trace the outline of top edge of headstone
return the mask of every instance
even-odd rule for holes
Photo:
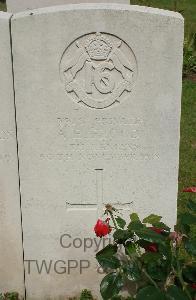
[[[13,15],[13,19],[23,18],[28,16],[31,15],[40,15],[60,12],[74,10],[92,10],[90,9],[99,10],[114,10],[125,11],[145,13],[162,16],[175,18],[184,21],[183,17],[180,13],[168,10],[150,7],[135,5],[131,5],[115,3],[83,3],[79,4],[70,4],[54,6],[41,8],[34,9],[16,13]]]
[[[12,14],[7,12],[1,11],[0,12],[0,19],[3,19],[7,20],[11,18]]]
[[[130,0],[8,0],[6,1],[7,5],[7,11],[9,12],[13,12],[13,13],[25,11],[31,9],[36,9],[45,7],[49,7],[59,5],[75,4],[86,3],[113,3],[126,4],[130,4]]]

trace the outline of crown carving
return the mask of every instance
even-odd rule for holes
[[[105,38],[104,36],[99,33],[96,33],[95,37],[88,39],[85,45],[85,48],[87,52],[92,60],[106,60],[108,57],[112,49],[112,44],[109,39]]]

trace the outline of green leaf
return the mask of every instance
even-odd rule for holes
[[[100,265],[105,269],[108,268],[112,269],[116,269],[120,267],[120,265],[121,265],[119,260],[117,260],[119,259],[113,256],[107,257],[109,256],[100,256],[96,258],[98,259],[97,260]]]
[[[188,208],[194,212],[196,212],[196,201],[190,200],[189,201],[187,205]]]
[[[155,253],[147,252],[143,254],[141,258],[142,258],[143,262],[146,264],[152,263],[152,262],[160,260],[162,257],[160,254],[161,253]]]
[[[117,252],[117,245],[112,245],[110,244],[96,254],[96,258],[99,264],[104,268],[108,268],[115,269],[120,267],[120,263],[118,259],[115,257],[114,256]]]
[[[126,240],[132,237],[132,235],[128,230],[118,229],[114,232],[113,236],[114,240],[118,242],[120,244],[126,243],[125,242]]]
[[[185,248],[187,252],[191,255],[195,256],[196,254],[196,239],[191,239],[193,240],[186,240],[184,246],[185,244]]]
[[[185,281],[191,283],[195,283],[196,281],[196,264],[188,266],[186,266],[182,271],[183,277]]]
[[[126,276],[128,280],[133,281],[138,281],[141,277],[141,271],[139,269],[138,265],[135,263],[130,262],[126,264],[123,269],[124,273]]]
[[[156,223],[152,223],[153,226],[157,228],[164,229],[166,231],[170,231],[170,227],[169,227],[165,224],[162,222],[158,222]]]
[[[167,240],[163,243],[160,243],[158,249],[159,249],[159,253],[163,256],[163,254],[166,258],[167,256],[167,261],[168,265],[170,264],[173,256],[172,254],[170,242],[171,241]]]
[[[125,246],[125,253],[128,255],[132,255],[136,254],[136,247],[135,243],[134,243],[130,241],[128,241]]]
[[[123,279],[121,275],[122,274],[115,273],[117,272],[112,272],[105,276],[102,281],[100,287],[100,291],[102,296],[104,300],[111,299],[113,296],[118,295],[118,294],[123,286]]]
[[[153,286],[149,286],[145,287],[139,290],[139,291],[136,297],[136,300],[167,300],[167,299],[164,293]]]
[[[143,223],[147,223],[151,224],[160,222],[160,221],[162,217],[154,214],[152,214],[147,217],[143,219]]]
[[[96,255],[96,259],[97,258],[101,256],[110,256],[108,257],[112,256],[117,253],[117,245],[115,244],[111,245],[113,244],[110,244],[108,245],[97,253]]]
[[[130,296],[125,298],[120,295],[116,296],[115,296],[110,299],[113,300],[134,300],[134,298],[130,297]]]
[[[130,218],[132,222],[136,222],[140,221],[138,214],[134,213],[133,212],[130,216]]]
[[[119,216],[115,219],[119,227],[122,229],[125,227],[126,223],[126,221],[120,217]]]
[[[196,224],[196,216],[192,215],[189,213],[186,213],[179,215],[179,220],[181,224],[185,224],[192,225]]]
[[[140,238],[146,241],[154,243],[159,243],[164,241],[165,239],[163,235],[159,234],[148,228],[144,228],[136,231],[135,232],[139,238]]]
[[[187,236],[190,232],[190,229],[191,231],[190,225],[184,224],[179,224],[179,229],[176,231],[181,231],[181,232],[186,234]]]
[[[186,295],[183,290],[174,285],[172,286],[170,286],[167,291],[168,300],[189,300],[189,299]]]
[[[141,229],[145,228],[145,226],[139,221],[135,222],[133,222],[129,223],[128,228],[129,231],[133,233]]]
[[[166,261],[155,261],[155,259],[153,263],[153,261],[147,265],[146,266],[147,272],[150,276],[151,277],[156,281],[165,281],[167,277],[166,268],[165,269],[166,263]]]

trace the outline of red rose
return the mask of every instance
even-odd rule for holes
[[[99,218],[94,228],[94,230],[96,234],[97,237],[101,237],[105,236],[110,233],[112,229],[111,228],[109,225],[109,218],[107,218],[106,221],[103,221],[100,219]]]
[[[192,283],[191,286],[191,288],[196,289],[196,283]]]
[[[187,192],[196,193],[196,187],[186,187],[188,188],[184,188],[183,191],[183,192]]]
[[[160,233],[164,232],[164,229],[153,227],[149,227],[149,229],[150,229],[157,233],[158,234],[162,234]]]
[[[148,252],[154,252],[154,253],[158,252],[158,245],[156,243],[152,243],[150,244],[146,246],[145,245],[145,250]]]

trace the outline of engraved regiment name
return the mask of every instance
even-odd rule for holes
[[[66,91],[77,103],[81,103],[89,107],[97,109],[102,109],[118,103],[131,92],[133,84],[137,75],[137,65],[134,53],[127,44],[116,36],[106,33],[92,33],[83,36],[71,43],[66,49],[61,59],[60,66],[60,75]]]

